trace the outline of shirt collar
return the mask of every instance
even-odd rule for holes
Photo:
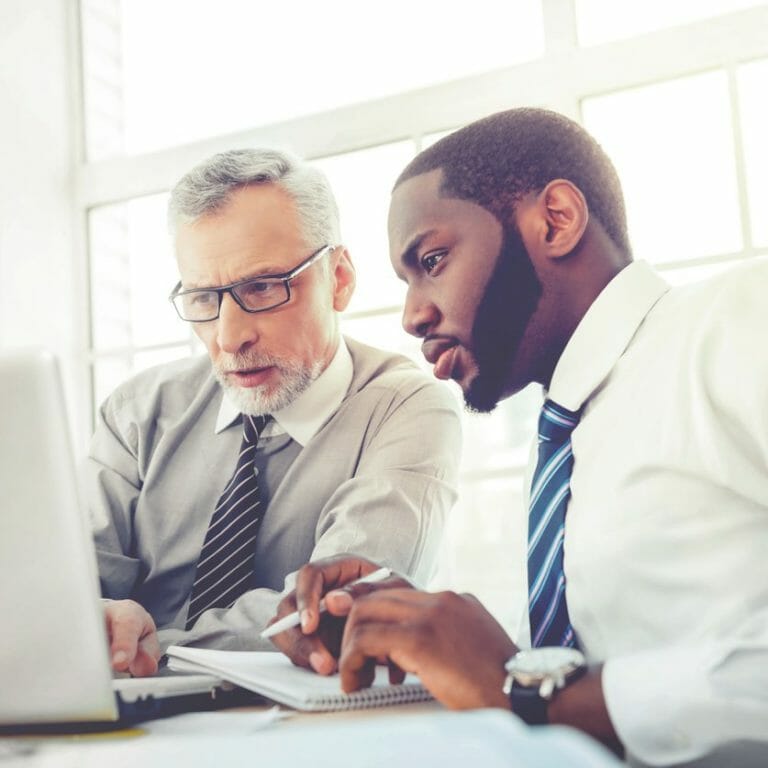
[[[644,319],[658,300],[668,291],[670,286],[645,262],[633,262],[616,275],[597,297],[574,331],[556,365],[547,396],[569,410],[578,411],[606,378],[628,346]]]
[[[353,366],[352,359],[344,339],[340,337],[338,347],[330,363],[315,381],[295,400],[284,408],[271,414],[275,426],[268,424],[263,435],[268,436],[285,433],[302,446],[305,446],[330,416],[336,411],[346,395],[353,378]],[[219,433],[234,423],[240,415],[240,411],[224,392],[215,427],[215,434]]]

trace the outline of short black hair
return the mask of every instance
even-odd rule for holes
[[[416,156],[396,180],[395,187],[410,178],[440,168],[444,175],[441,192],[444,196],[472,201],[491,212],[503,225],[507,225],[518,200],[530,192],[539,192],[551,180],[561,178],[571,181],[584,195],[591,214],[598,221],[615,244],[627,257],[631,256],[622,189],[615,168],[597,141],[575,122],[558,113],[543,109],[519,108],[497,113],[472,123],[445,137]]]

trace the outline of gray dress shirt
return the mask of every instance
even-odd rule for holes
[[[85,490],[93,523],[102,593],[107,598],[137,600],[154,616],[163,646],[175,642],[234,649],[272,648],[257,635],[274,612],[282,589],[293,583],[289,576],[307,561],[345,552],[362,555],[425,583],[433,571],[446,515],[455,500],[460,446],[460,421],[457,402],[447,388],[419,370],[409,360],[346,339],[353,363],[352,382],[340,405],[303,447],[286,433],[260,439],[257,455],[261,492],[267,507],[255,548],[256,584],[229,609],[212,609],[203,614],[189,633],[183,630],[197,562],[212,511],[235,466],[242,436],[240,419],[216,432],[223,397],[207,356],[174,362],[142,373],[119,387],[102,406],[85,469]]]

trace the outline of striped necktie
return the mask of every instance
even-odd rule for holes
[[[543,405],[539,421],[538,448],[538,460],[532,483],[529,507],[528,562],[529,596],[529,614],[532,646],[576,646],[577,642],[570,621],[566,603],[563,561],[563,546],[566,509],[570,495],[570,480],[573,464],[571,445],[571,434],[581,415],[570,411],[548,399]]]
[[[250,589],[254,570],[254,546],[263,512],[255,466],[255,458],[257,443],[268,417],[243,415],[243,438],[234,474],[223,491],[211,518],[199,559],[192,589],[185,629],[190,629],[202,613],[212,608],[231,606],[237,598]]]

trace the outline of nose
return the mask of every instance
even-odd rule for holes
[[[226,353],[233,354],[243,351],[256,342],[259,336],[257,329],[257,315],[248,313],[239,307],[230,294],[224,294],[221,303],[219,317],[217,321],[217,343],[219,348]]]
[[[416,291],[409,289],[406,298],[405,306],[403,311],[402,324],[406,332],[420,338],[424,338],[437,323],[439,319],[439,312],[434,303],[418,295]]]

